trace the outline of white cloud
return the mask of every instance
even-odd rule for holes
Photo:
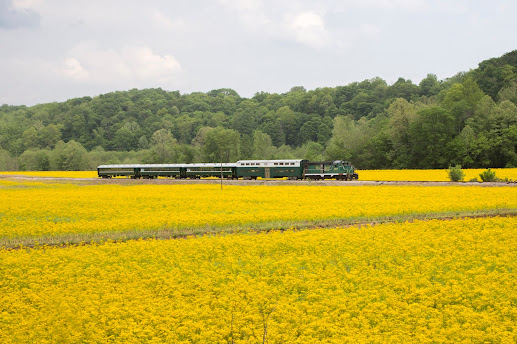
[[[65,59],[61,70],[64,75],[72,79],[79,80],[87,80],[89,77],[89,73],[83,68],[81,64],[76,58],[70,57]]]
[[[262,5],[262,1],[258,0],[219,0],[219,3],[228,9],[240,12],[256,11],[261,9]]]
[[[181,66],[174,56],[170,55],[161,55],[154,52],[148,47],[144,46],[128,46],[119,50],[111,49],[101,49],[93,42],[83,42],[70,50],[59,69],[60,73],[65,77],[76,81],[108,84],[122,82],[162,82],[166,81],[173,75],[181,70]]]
[[[152,24],[155,28],[159,30],[172,31],[184,31],[186,27],[186,23],[182,20],[178,19],[173,20],[158,9],[152,9],[151,12],[150,17]]]
[[[286,19],[287,30],[292,34],[297,42],[313,47],[318,48],[324,47],[329,43],[330,37],[329,33],[325,26],[325,23],[322,17],[316,13],[311,11],[306,11],[293,16],[288,16]]]
[[[42,2],[42,0],[13,0],[12,3],[13,8],[21,10],[33,10],[37,9],[41,6]]]
[[[366,24],[361,24],[359,28],[357,30],[360,37],[374,40],[379,38],[380,36],[381,31],[379,27],[375,25],[371,24],[368,24],[364,23]]]
[[[424,0],[363,0],[358,2],[348,3],[349,6],[365,7],[369,8],[380,9],[397,9],[413,11],[420,11],[425,10],[429,8],[428,2]]]
[[[351,8],[365,8],[377,11],[387,10],[402,11],[420,13],[427,13],[436,12],[454,14],[462,14],[468,11],[469,5],[469,0],[456,0],[452,1],[448,0],[363,0],[359,1],[353,0],[346,0],[348,1],[338,0],[330,7],[328,9],[334,12],[343,12]]]
[[[264,12],[263,4],[261,0],[218,0],[219,3],[226,11],[236,15],[240,23],[246,28],[254,30],[263,30],[270,31],[272,22]]]

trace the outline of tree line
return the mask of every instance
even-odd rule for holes
[[[444,168],[457,164],[466,168],[517,167],[517,50],[480,63],[476,69],[440,81],[431,73],[417,84],[401,78],[390,86],[381,77],[345,85],[308,90],[298,85],[285,94],[259,92],[250,98],[241,97],[232,88],[185,94],[157,89],[119,91],[92,97],[74,98],[65,102],[41,104],[30,107],[0,105],[0,170],[75,170],[92,169],[101,164],[124,163],[176,163],[234,161],[241,159],[264,159],[303,158],[311,160],[349,160],[361,169],[394,168]]]

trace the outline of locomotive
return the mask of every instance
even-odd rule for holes
[[[237,179],[241,178],[247,180],[262,178],[266,179],[273,178],[286,178],[290,180],[307,179],[322,179],[353,180],[358,178],[355,168],[350,162],[341,160],[312,162],[302,159],[288,159],[284,160],[240,160],[234,163],[203,163],[181,164],[139,164],[105,165],[97,166],[98,176],[102,178],[109,178],[123,176],[135,179],[152,179],[160,177],[165,177],[181,179],[197,179],[207,177],[214,177],[232,179]]]

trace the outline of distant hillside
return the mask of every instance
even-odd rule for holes
[[[285,94],[258,92],[250,99],[241,97],[232,88],[186,94],[158,89],[119,91],[92,97],[75,98],[61,103],[42,104],[31,107],[0,105],[0,169],[89,169],[103,163],[144,162],[152,163],[233,160],[244,158],[270,159],[275,158],[340,159],[350,160],[359,168],[446,168],[457,163],[465,167],[494,167],[517,166],[517,50],[482,62],[475,70],[460,73],[446,80],[439,80],[432,73],[418,83],[400,78],[391,86],[379,78],[333,87],[310,90],[298,85]]]
[[[479,67],[471,72],[474,78],[484,92],[495,100],[497,100],[501,90],[517,82],[517,50],[505,54],[498,58],[494,58],[484,61],[479,64]]]

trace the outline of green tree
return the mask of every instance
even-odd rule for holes
[[[177,137],[180,143],[188,144],[190,143],[201,126],[201,119],[192,117],[188,114],[184,114],[174,120],[173,127],[172,131],[175,137]]]
[[[38,137],[38,133],[35,127],[30,127],[23,132],[22,139],[24,149],[26,149],[39,148]]]
[[[516,66],[517,68],[517,50],[507,53],[500,57],[487,60],[481,62],[478,68],[471,73],[480,86],[483,91],[493,99],[495,99],[501,89],[508,85],[513,81],[517,79]]]
[[[283,131],[282,125],[278,118],[277,114],[273,111],[269,111],[262,119],[262,123],[260,125],[258,129],[263,132],[268,134],[271,138],[275,146],[279,147],[285,144],[285,134]]]
[[[454,134],[454,117],[445,109],[438,107],[431,107],[425,108],[417,112],[417,117],[410,127],[410,134],[412,145],[412,161],[414,167],[421,168],[447,168],[446,151],[445,146],[452,138]]]
[[[88,169],[89,165],[88,156],[86,149],[78,142],[72,140],[64,144],[64,141],[59,141],[50,155],[50,166],[52,170],[77,171],[84,170]]]
[[[20,163],[19,169],[27,171],[48,171],[50,168],[50,151],[46,150],[35,149],[31,150],[27,150],[20,155],[19,160],[19,165]]]
[[[297,114],[288,106],[284,106],[279,108],[276,112],[276,114],[282,128],[282,132],[284,133],[285,137],[285,143],[289,145],[296,145],[298,141],[298,132],[299,130],[297,118]]]
[[[314,115],[316,116],[313,116],[303,124],[300,130],[299,134],[301,139],[301,143],[306,143],[310,141],[315,142],[319,141],[318,140],[318,133],[320,126],[323,122],[320,116]]]
[[[319,143],[310,141],[306,143],[303,147],[305,149],[305,153],[303,157],[303,158],[308,160],[311,161],[319,161],[324,160],[324,146]]]
[[[430,97],[428,96],[433,96],[438,94],[440,90],[440,83],[439,83],[436,75],[434,74],[427,74],[426,78],[422,79],[422,80],[419,85],[420,89],[420,95]]]
[[[457,133],[460,133],[468,119],[473,116],[479,101],[483,98],[484,94],[475,81],[469,76],[462,84],[454,84],[445,92],[443,101],[442,102],[443,107],[450,111],[456,122],[456,129]]]
[[[326,156],[332,160],[352,160],[359,155],[359,153],[364,147],[368,140],[367,121],[363,118],[358,121],[353,121],[351,118],[343,116],[338,116],[334,118],[334,124],[332,132],[332,136],[326,148]]]
[[[408,101],[415,97],[420,91],[417,85],[413,84],[411,80],[406,80],[403,78],[399,78],[395,83],[388,88],[388,95],[393,98],[402,98],[408,100]]]
[[[454,182],[464,181],[465,174],[461,168],[461,165],[457,165],[453,167],[451,166],[449,166],[448,175],[449,179]]]
[[[202,149],[207,162],[229,162],[238,160],[239,155],[240,137],[239,133],[232,129],[226,129],[222,127],[216,127],[206,132]]]
[[[276,151],[275,147],[273,146],[271,137],[269,135],[258,130],[253,133],[253,150],[252,159],[271,159],[274,155]]]
[[[139,149],[148,149],[150,145],[149,141],[145,135],[142,135],[138,140],[138,145]]]
[[[18,163],[15,158],[11,157],[11,156],[8,151],[0,148],[0,171],[14,171],[18,169]]]
[[[114,148],[121,151],[127,151],[138,148],[138,139],[140,136],[140,126],[137,122],[133,121],[134,122],[127,122],[119,129],[116,132],[113,140],[114,144]]]
[[[257,126],[256,120],[253,113],[245,112],[241,109],[239,109],[233,114],[232,123],[232,128],[240,133],[248,135],[252,135],[254,130]]]
[[[39,131],[38,136],[40,147],[52,149],[59,140],[61,140],[61,130],[59,125],[53,124],[52,123],[44,127]]]
[[[517,80],[513,80],[508,86],[506,86],[499,91],[497,97],[499,101],[509,100],[515,104],[517,104]]]
[[[161,129],[152,134],[151,141],[151,147],[145,162],[149,163],[173,163],[178,162],[177,142],[169,130],[165,129]]]
[[[410,154],[411,156],[411,148],[410,129],[412,124],[416,118],[416,111],[414,105],[402,98],[398,98],[393,101],[387,109],[387,113],[389,117],[388,133],[392,143],[392,149],[389,153],[390,160],[392,161],[394,167],[399,168],[409,168],[411,165]]]

